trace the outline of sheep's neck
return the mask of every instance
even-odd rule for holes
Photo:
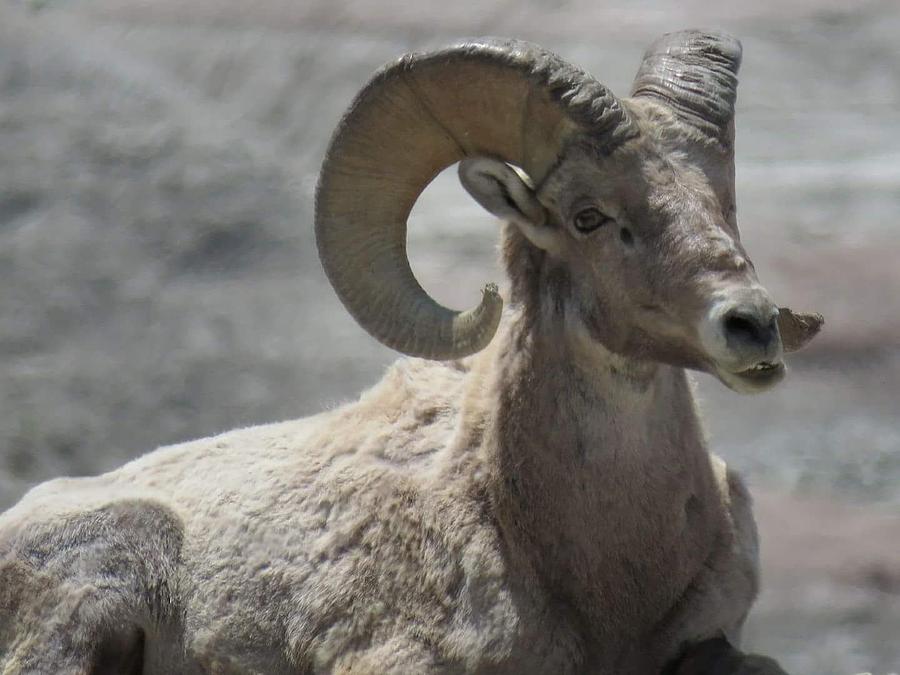
[[[628,631],[652,626],[682,592],[708,543],[687,530],[698,530],[695,520],[714,517],[697,495],[708,494],[710,478],[709,463],[686,374],[681,369],[623,359],[599,350],[588,355],[553,336],[541,336],[513,322],[494,355],[494,413],[486,438],[493,485],[493,502],[511,552],[558,600],[568,604],[592,631]],[[648,594],[647,581],[664,579]]]

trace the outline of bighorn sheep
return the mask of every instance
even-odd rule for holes
[[[661,37],[645,55],[630,98],[620,99],[585,73],[531,43],[488,39],[405,57],[381,70],[359,94],[337,129],[323,166],[317,195],[316,231],[321,260],[339,297],[362,326],[387,346],[421,359],[401,359],[361,400],[315,417],[234,432],[156,451],[102,477],[54,480],[36,488],[0,519],[0,672],[5,673],[604,673],[613,674],[782,672],[772,661],[738,652],[739,633],[757,590],[757,543],[749,496],[738,478],[707,450],[685,369],[705,370],[738,391],[761,391],[783,378],[782,352],[798,348],[818,330],[821,317],[778,311],[760,284],[738,237],[733,176],[733,109],[741,45],[729,36],[688,31]],[[505,313],[496,287],[487,286],[478,308],[458,314],[435,303],[414,280],[405,251],[406,218],[417,197],[438,171],[459,161],[461,182],[477,201],[506,221],[503,252],[510,283]]]

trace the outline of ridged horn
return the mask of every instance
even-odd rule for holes
[[[327,275],[343,304],[364,329],[384,344],[405,354],[435,359],[453,359],[476,353],[490,342],[499,322],[502,302],[494,285],[487,285],[477,308],[459,313],[441,306],[420,287],[410,268],[406,250],[406,222],[411,209],[424,188],[440,171],[467,156],[493,156],[523,168],[537,184],[556,162],[568,137],[580,128],[613,146],[628,134],[629,122],[626,111],[605,87],[555,55],[527,42],[486,39],[468,42],[431,53],[407,55],[381,69],[355,98],[336,130],[322,166],[316,197],[316,236],[320,257]]]
[[[655,41],[646,51],[632,87],[632,96],[655,99],[667,105],[681,122],[697,131],[702,137],[715,141],[729,153],[733,152],[734,131],[733,123],[738,71],[741,63],[742,47],[738,40],[726,34],[691,30],[666,34]]]

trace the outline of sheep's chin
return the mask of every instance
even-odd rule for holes
[[[781,360],[776,363],[767,365],[763,369],[758,366],[741,371],[735,372],[719,368],[715,368],[715,376],[726,386],[734,391],[744,394],[752,394],[759,393],[769,390],[784,379],[786,372],[786,366]]]

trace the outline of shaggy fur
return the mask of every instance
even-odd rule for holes
[[[512,314],[494,347],[464,365],[402,360],[357,403],[309,419],[245,430],[157,451],[103,477],[55,480],[35,489],[1,520],[0,615],[3,674],[89,672],[106,645],[143,636],[144,673],[239,672],[280,673],[547,672],[651,673],[676,653],[681,642],[737,631],[756,590],[756,542],[747,494],[736,478],[706,453],[683,371],[661,366],[634,379],[610,363],[587,378],[555,355],[561,369],[546,370],[539,345],[517,349],[523,317]]]

